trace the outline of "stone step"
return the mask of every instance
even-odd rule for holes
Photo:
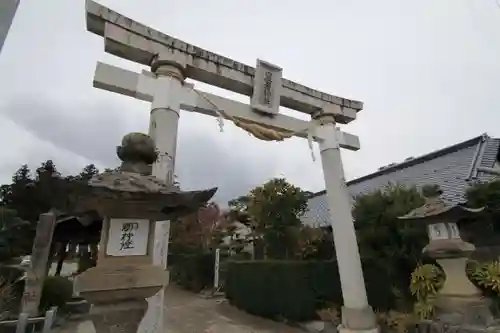
[[[66,307],[69,312],[73,314],[88,314],[90,310],[91,304],[82,298],[75,298],[70,301],[66,303]]]

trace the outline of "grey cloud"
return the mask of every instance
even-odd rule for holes
[[[10,181],[12,176],[13,176],[13,170],[16,170],[21,166],[11,161],[3,161],[0,165],[0,179],[1,185]]]
[[[240,195],[247,193],[251,188],[260,183],[266,174],[266,169],[259,168],[243,156],[241,151],[230,154],[219,146],[210,136],[203,136],[198,133],[190,133],[180,137],[178,151],[177,149],[178,160],[176,168],[176,172],[179,177],[182,187],[192,189],[218,186],[219,190],[217,196],[219,202],[226,202],[231,199]]]
[[[115,156],[115,148],[125,133],[138,129],[131,128],[130,123],[123,119],[123,111],[117,106],[110,103],[94,104],[81,104],[71,107],[61,102],[32,98],[12,99],[0,111],[3,114],[38,138],[51,143],[57,147],[69,151],[95,163],[111,167],[117,165],[118,161]],[[265,178],[267,172],[258,167],[260,163],[245,159],[242,151],[229,154],[210,135],[194,132],[183,131],[179,137],[178,146],[178,159],[176,163],[176,172],[183,188],[194,189],[213,187],[220,187],[215,199],[220,203],[224,203],[237,196],[242,195]],[[63,161],[61,168],[66,168]]]
[[[72,106],[60,104],[54,101],[32,98],[13,98],[3,108],[1,112],[17,124],[42,140],[50,142],[56,146],[75,153],[87,159],[106,165],[113,165],[117,163],[114,152],[116,146],[126,127],[123,117],[119,117],[119,110],[111,105],[99,105],[93,104]]]
[[[357,120],[342,129],[360,136],[362,150],[344,155],[346,175],[350,178],[373,172],[380,166],[441,148],[486,132],[499,137],[497,88],[500,82],[500,49],[498,9],[493,2],[458,0],[437,2],[429,0],[406,2],[392,0],[381,2],[346,2],[319,0],[312,6],[305,6],[299,1],[291,1],[284,14],[281,2],[266,2],[266,11],[257,10],[256,1],[238,1],[237,5],[221,0],[200,7],[197,0],[152,1],[149,7],[137,1],[99,0],[104,5],[173,36],[244,63],[253,64],[257,57],[278,64],[286,77],[316,89],[365,102],[365,108]],[[114,149],[124,132],[147,129],[147,106],[131,99],[97,91],[91,84],[96,60],[137,71],[145,68],[104,53],[102,39],[86,31],[82,6],[68,0],[22,1],[0,58],[0,104],[10,101],[2,112],[38,137],[93,161],[109,166],[115,166]],[[307,162],[309,153],[301,142],[280,143],[277,149],[235,133],[225,136],[224,142],[235,141],[234,146],[228,147],[217,143],[218,137],[204,135],[207,128],[182,116],[178,155],[177,172],[183,185],[190,188],[219,185],[222,198],[237,195],[275,175],[283,174],[307,190],[323,189],[320,163]],[[26,150],[30,153],[4,155],[20,164],[50,154],[33,139],[34,152],[12,139],[10,131],[1,131],[4,150]],[[62,151],[57,163],[71,159],[71,171],[83,163]],[[229,98],[225,92],[206,90]],[[228,15],[233,10],[247,15]],[[287,29],[268,29],[277,25]],[[52,148],[50,156],[59,154]]]

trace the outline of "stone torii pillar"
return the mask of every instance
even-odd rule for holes
[[[337,123],[345,124],[355,119],[358,111],[362,109],[362,103],[330,95],[282,78],[282,70],[276,66],[259,61],[256,69],[202,49],[166,35],[91,1],[87,0],[87,30],[104,37],[105,52],[151,67],[151,72],[136,73],[98,62],[94,80],[94,87],[129,96],[152,103],[150,131],[162,158],[154,168],[155,174],[173,177],[178,122],[180,109],[234,120],[242,120],[276,130],[280,130],[299,137],[308,137],[309,122],[279,114],[279,105],[311,115],[315,126],[309,133],[319,143],[334,236],[344,301],[341,331],[372,332],[378,331],[373,311],[368,304],[358,247],[351,213],[350,198],[346,188],[340,153],[340,148],[359,150],[359,140],[356,136],[342,132],[336,127]],[[183,82],[186,77],[252,97],[250,105],[195,90],[193,86]],[[146,332],[163,332],[160,325],[147,322]]]
[[[20,0],[2,0],[0,3],[0,54],[4,44],[13,21],[20,2]]]
[[[152,62],[151,67],[153,73],[156,77],[155,84],[152,85],[153,90],[152,95],[152,103],[149,132],[156,144],[156,147],[159,152],[159,161],[153,165],[153,175],[160,178],[169,183],[173,183],[177,140],[178,126],[184,78],[182,67],[176,65],[172,63],[163,61],[159,57],[155,57]]]
[[[173,184],[174,176],[178,126],[180,109],[180,98],[184,77],[179,69],[156,58],[151,67],[156,77],[151,108],[149,133],[156,145],[158,152],[158,161],[153,164],[152,175],[169,184]],[[152,298],[148,300],[149,306],[144,319],[139,328],[139,333],[154,333],[161,332],[163,325],[164,288]],[[170,221],[161,221],[156,224],[153,263],[166,269],[169,238]]]
[[[332,227],[337,261],[342,289],[344,304],[342,308],[342,331],[370,331],[377,332],[376,320],[373,310],[368,304],[367,296],[357,240],[353,223],[350,198],[345,179],[340,152],[339,132],[335,125],[334,117],[330,113],[320,112],[314,116],[319,121],[318,136],[324,139],[319,140],[319,145],[325,181],[329,213],[333,222]]]

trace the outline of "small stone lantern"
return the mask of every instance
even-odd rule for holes
[[[185,192],[150,175],[151,165],[156,161],[157,155],[152,139],[145,134],[133,133],[125,136],[121,146],[117,148],[117,155],[123,161],[119,171],[106,172],[95,176],[88,183],[71,188],[68,198],[71,211],[82,214],[97,212],[103,219],[103,223],[97,265],[81,274],[78,278],[76,286],[80,294],[92,304],[90,315],[97,333],[119,332],[124,333],[136,333],[147,308],[146,298],[153,296],[168,283],[168,272],[162,267],[153,265],[154,229],[156,220],[172,220],[195,211],[209,200],[215,194],[216,188],[208,190]]]
[[[422,251],[431,257],[435,259],[442,268],[445,274],[445,280],[442,289],[438,291],[435,301],[436,315],[454,323],[476,323],[481,318],[485,321],[490,321],[489,302],[483,298],[480,290],[469,281],[466,272],[466,265],[469,257],[475,249],[474,245],[462,240],[457,222],[468,215],[481,212],[484,208],[473,209],[458,205],[447,204],[439,197],[443,192],[439,190],[427,197],[424,205],[399,218],[403,220],[412,221],[426,225],[428,229],[429,243]]]

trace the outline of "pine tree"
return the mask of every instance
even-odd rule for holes
[[[98,174],[99,172],[98,168],[93,164],[88,164],[90,165],[85,166],[78,176],[75,177],[79,180],[88,181],[93,177],[93,176]]]

